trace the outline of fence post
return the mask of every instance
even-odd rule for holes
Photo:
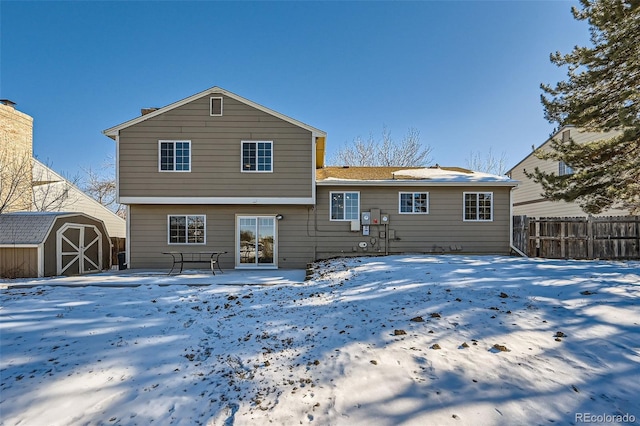
[[[594,228],[593,230],[594,222],[594,217],[590,214],[587,219],[587,259],[594,259]]]

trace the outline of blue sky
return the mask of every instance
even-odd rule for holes
[[[473,152],[505,154],[510,168],[545,140],[555,126],[545,121],[541,104],[539,83],[557,83],[567,73],[549,62],[549,53],[558,50],[566,53],[575,45],[589,45],[587,23],[575,21],[569,9],[578,1],[304,2],[179,2],[1,1],[0,96],[16,102],[19,110],[34,117],[34,154],[68,177],[82,173],[82,168],[98,169],[115,151],[115,143],[100,132],[139,115],[141,107],[161,107],[216,85],[328,132],[328,160],[337,148],[357,137],[380,136],[385,125],[398,140],[412,127],[420,131],[422,143],[431,147],[433,160],[441,165],[464,166]]]

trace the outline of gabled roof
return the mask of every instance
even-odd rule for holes
[[[457,186],[466,185],[483,185],[516,186],[518,182],[507,177],[478,172],[456,167],[441,167],[437,166],[424,168],[406,167],[356,167],[346,166],[344,167],[327,167],[316,170],[316,181],[318,185],[359,185],[376,186],[409,185]]]
[[[227,96],[240,102],[295,125],[311,132],[314,136],[321,137],[326,137],[326,132],[311,126],[268,108],[242,97],[219,87],[215,86],[204,91],[178,101],[149,113],[110,128],[103,131],[103,134],[113,139],[117,136],[119,131],[126,128],[144,121],[162,114],[166,112],[184,105],[202,97],[210,95],[222,95]]]
[[[27,245],[34,245],[42,243],[46,238],[54,222],[57,218],[70,214],[65,212],[17,212],[13,213],[0,214],[0,245],[4,244]]]
[[[563,132],[568,129],[573,129],[576,127],[572,125],[565,125],[555,132],[546,140],[541,144],[537,147],[532,150],[529,154],[522,159],[515,165],[506,172],[506,174],[509,174],[527,159],[533,155],[535,151],[541,148],[546,144],[550,142],[559,135]]]

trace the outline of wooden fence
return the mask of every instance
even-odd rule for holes
[[[530,218],[526,216],[513,216],[513,245],[528,256],[558,259],[616,259],[621,260],[640,259],[640,216],[592,217],[572,217]]]

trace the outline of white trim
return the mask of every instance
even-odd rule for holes
[[[131,240],[131,230],[130,226],[131,222],[131,213],[130,206],[126,204],[126,227],[125,232],[126,230],[125,249],[125,260],[127,268],[131,268]]]
[[[116,162],[115,166],[116,170],[115,172],[116,182],[116,202],[120,204],[120,189],[119,191],[120,185],[120,159],[119,161],[120,153],[120,138],[119,133],[118,133],[115,138],[116,146]]]
[[[326,137],[326,132],[313,127],[263,106],[219,87],[215,86],[202,92],[198,93],[166,106],[146,115],[140,116],[128,121],[110,128],[103,131],[103,134],[112,138],[116,137],[119,131],[144,121],[191,102],[205,96],[216,94],[226,96],[288,122],[311,132],[315,135]]]
[[[493,192],[489,191],[464,191],[463,194],[463,203],[462,214],[463,222],[486,222],[486,223],[494,221],[494,213],[495,197]],[[490,204],[491,212],[490,211],[491,219],[488,220],[479,219],[479,209],[480,207],[478,197],[476,197],[477,204],[476,209],[476,214],[478,219],[466,219],[466,194],[475,194],[476,196],[480,194],[491,194],[491,206]]]
[[[191,140],[158,140],[158,171],[161,173],[187,173],[191,172],[192,166],[192,147]],[[189,149],[189,170],[176,170],[176,150],[175,143],[188,143]],[[162,158],[162,154],[161,147],[162,143],[173,143],[173,170],[161,170]]]
[[[210,112],[210,116],[215,117],[223,116],[224,102],[224,98],[221,96],[213,96],[209,98]],[[212,103],[213,99],[220,99],[220,114],[214,114],[213,111],[213,107]]]
[[[241,173],[273,173],[274,167],[274,145],[273,141],[263,140],[241,140],[240,155],[240,169]],[[270,170],[258,170],[258,148],[257,143],[266,143],[270,144],[271,161],[270,162]],[[250,170],[244,169],[244,143],[251,143],[256,144],[256,170]]]
[[[86,272],[84,268],[84,264],[85,260],[92,264],[96,269],[87,272],[100,272],[103,268],[103,251],[102,246],[103,236],[96,226],[89,224],[66,223],[56,231],[56,275],[62,275],[76,260],[78,263],[78,273],[82,275]],[[79,240],[77,246],[63,234],[69,228],[79,230]],[[85,255],[86,249],[97,243],[98,253],[97,264]],[[86,228],[93,228],[96,236],[88,245],[84,246],[84,235]],[[77,251],[62,253],[62,242],[63,238],[73,249],[74,247]],[[75,255],[75,257],[65,265],[62,264],[62,258],[63,254],[70,255]]]
[[[316,179],[316,161],[317,153],[316,155],[317,149],[317,138],[313,134],[312,137],[311,145],[312,151],[312,161],[311,174],[312,190],[312,194],[313,204],[316,205],[316,192],[317,192],[315,183]]]
[[[171,214],[167,214],[167,245],[184,245],[188,246],[199,245],[206,245],[207,230],[206,223],[207,218],[205,214],[190,214],[175,213]],[[188,242],[188,217],[191,217],[199,216],[203,218],[203,222],[204,236],[202,243],[193,242]],[[172,243],[170,240],[170,217],[185,217],[185,243]]]
[[[430,210],[430,192],[422,192],[414,191],[416,192],[398,191],[398,213],[405,215],[428,215]],[[426,203],[426,212],[417,212],[413,211],[415,207],[415,200],[413,196],[416,194],[426,194],[427,198]],[[412,210],[411,212],[402,212],[402,194],[408,194],[412,195]]]
[[[194,204],[216,204],[214,205],[229,204],[258,205],[268,204],[273,205],[314,205],[314,199],[310,197],[306,198],[266,197],[255,198],[251,197],[121,197],[121,203],[126,204],[179,204],[183,205]]]
[[[348,190],[350,191],[330,191],[329,196],[329,222],[350,222],[354,220],[360,220],[361,208],[361,198],[360,191]],[[358,193],[358,210],[356,219],[351,218],[347,219],[346,218],[340,219],[332,219],[332,198],[335,193],[343,194],[352,193]]]
[[[40,247],[40,244],[31,243],[29,244],[22,244],[18,243],[14,244],[12,243],[10,244],[0,244],[0,248],[36,248]]]
[[[279,221],[276,218],[277,213],[271,214],[262,214],[258,215],[248,214],[238,214],[235,215],[235,240],[234,249],[235,269],[278,269],[278,225]],[[240,232],[239,221],[243,218],[256,219],[256,239],[258,234],[259,218],[269,218],[273,220],[273,230],[274,234],[273,251],[273,263],[265,264],[259,264],[257,261],[258,259],[256,254],[256,261],[253,263],[240,263],[240,240],[239,236]]]
[[[38,244],[37,249],[38,272],[38,277],[44,277],[45,260],[44,257],[44,243],[40,244]]]

